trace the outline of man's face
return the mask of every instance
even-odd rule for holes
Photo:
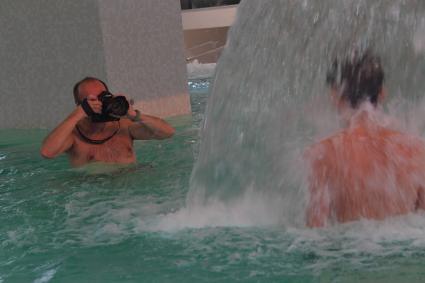
[[[107,91],[105,87],[101,82],[97,81],[89,81],[81,84],[78,89],[79,90],[78,99],[80,103],[86,98],[90,97],[88,96],[94,97],[98,97],[103,91]]]

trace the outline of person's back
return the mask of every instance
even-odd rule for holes
[[[324,140],[310,148],[307,155],[311,162],[310,190],[311,196],[307,212],[307,226],[324,226],[329,221],[346,222],[363,218],[370,219],[382,219],[386,217],[412,212],[419,208],[425,208],[424,198],[421,185],[425,185],[425,145],[420,139],[377,125],[367,117],[370,113],[365,112],[359,114],[364,116],[352,126],[340,133]]]
[[[306,224],[311,227],[320,227],[332,222],[344,222],[362,219],[382,219],[386,217],[412,212],[419,208],[425,209],[425,198],[422,186],[425,182],[425,144],[421,139],[381,126],[375,117],[376,111],[373,106],[367,107],[372,104],[376,106],[379,94],[382,90],[383,72],[381,82],[375,86],[375,97],[366,96],[348,97],[341,96],[341,101],[347,105],[349,103],[351,110],[354,114],[350,120],[349,127],[337,134],[315,144],[306,151],[306,157],[310,165],[309,188],[310,197],[306,213]],[[357,69],[350,72],[361,83],[361,64]],[[362,64],[375,64],[374,59],[369,62],[363,58]],[[344,81],[343,84],[348,90],[349,82]]]

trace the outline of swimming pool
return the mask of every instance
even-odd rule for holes
[[[39,156],[38,149],[46,130],[0,130],[0,282],[235,282],[422,282],[425,275],[425,215],[412,215],[381,222],[368,221],[352,223],[318,231],[282,225],[248,225],[244,222],[216,226],[206,221],[193,225],[195,219],[203,215],[177,214],[184,207],[191,172],[197,153],[198,134],[208,94],[208,81],[190,82],[193,117],[183,117],[172,121],[178,131],[172,140],[135,142],[140,165],[116,170],[106,168],[70,169],[65,156],[52,160],[44,160]]]

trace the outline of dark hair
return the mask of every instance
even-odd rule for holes
[[[88,82],[92,82],[97,81],[103,84],[103,85],[108,92],[109,90],[105,82],[97,78],[93,77],[85,77],[74,85],[73,90],[74,99],[76,104],[78,105],[81,103],[78,99],[79,91],[79,86],[83,83]]]
[[[375,106],[377,106],[379,94],[382,90],[384,78],[384,73],[382,67],[380,58],[378,56],[374,56],[370,51],[366,51],[362,56],[358,56],[358,54],[344,60],[339,68],[337,59],[335,59],[330,70],[328,72],[326,82],[330,85],[340,91],[341,99],[345,99],[349,101],[352,108],[357,108],[361,103],[367,99]],[[338,69],[339,71],[339,79],[338,76]]]

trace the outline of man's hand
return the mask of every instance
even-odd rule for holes
[[[137,116],[137,112],[136,111],[133,107],[131,103],[129,101],[129,108],[127,112],[127,116],[130,117],[135,117]]]
[[[133,99],[129,99],[127,95],[123,94],[116,94],[116,96],[124,96],[126,99],[129,105],[128,112],[127,110],[127,114],[126,116],[131,119],[131,118],[136,116],[137,114],[134,108],[133,107],[134,102]]]

